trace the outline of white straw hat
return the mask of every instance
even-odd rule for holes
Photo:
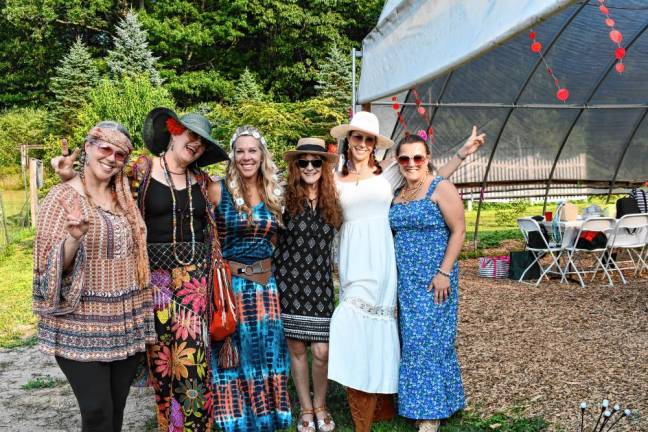
[[[331,136],[340,139],[346,138],[349,132],[355,130],[377,137],[376,149],[386,149],[392,146],[395,143],[390,139],[379,134],[379,121],[376,115],[370,112],[364,111],[359,111],[354,115],[349,123],[333,127],[330,132]]]

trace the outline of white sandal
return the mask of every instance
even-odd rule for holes
[[[301,411],[299,420],[297,424],[297,432],[317,432],[315,426],[315,422],[312,420],[304,420],[303,417],[306,413],[314,416],[314,411],[311,409],[302,409]]]
[[[438,431],[440,427],[440,420],[422,420],[418,425],[418,431],[421,432],[438,432]]]
[[[321,432],[331,432],[335,430],[336,425],[331,415],[326,406],[321,406],[323,407],[315,408],[314,410],[317,421],[318,430]],[[317,417],[317,413],[325,413],[325,417],[321,419]]]

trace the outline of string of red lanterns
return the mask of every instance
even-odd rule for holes
[[[610,28],[609,37],[617,46],[615,50],[615,57],[617,61],[615,66],[615,70],[620,74],[624,72],[625,68],[623,63],[623,59],[625,56],[625,49],[621,45],[623,38],[622,33],[616,29],[615,24],[616,24],[615,20],[610,17],[609,10],[605,4],[606,0],[598,0],[599,6],[599,10],[605,18],[605,22],[606,26]]]
[[[557,89],[556,94],[556,98],[562,102],[566,102],[569,97],[569,90],[565,87],[561,87],[559,80],[552,69],[547,62],[543,54],[542,49],[542,44],[537,40],[535,31],[531,30],[529,36],[532,42],[530,48],[532,52],[537,53],[540,57],[548,73],[553,80],[553,82]]]

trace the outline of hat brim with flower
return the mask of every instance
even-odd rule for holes
[[[161,107],[153,109],[147,116],[144,122],[143,129],[143,137],[145,145],[154,155],[158,156],[167,150],[172,135],[181,134],[187,129],[201,137],[206,147],[205,152],[195,161],[196,165],[202,167],[230,159],[225,151],[211,135],[212,127],[208,119],[197,113],[189,113],[179,117],[172,109]]]

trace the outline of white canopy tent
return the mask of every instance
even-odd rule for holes
[[[611,40],[598,0],[391,0],[386,2],[378,24],[363,41],[361,76],[356,102],[369,105],[381,120],[381,130],[396,141],[407,133],[433,128],[432,150],[435,163],[441,164],[451,156],[466,138],[473,123],[488,135],[487,145],[457,171],[453,179],[464,195],[483,199],[525,197],[551,198],[557,196],[622,193],[648,179],[648,0],[603,0],[617,29],[623,33],[625,73],[616,73],[615,45]],[[559,84],[571,93],[564,103],[556,98],[556,87],[547,67],[559,78]],[[530,49],[530,28],[541,43],[544,60]],[[392,108],[392,95],[399,104],[398,111]],[[425,108],[425,116],[416,112],[419,105]],[[397,122],[397,114],[401,115],[403,123]]]

